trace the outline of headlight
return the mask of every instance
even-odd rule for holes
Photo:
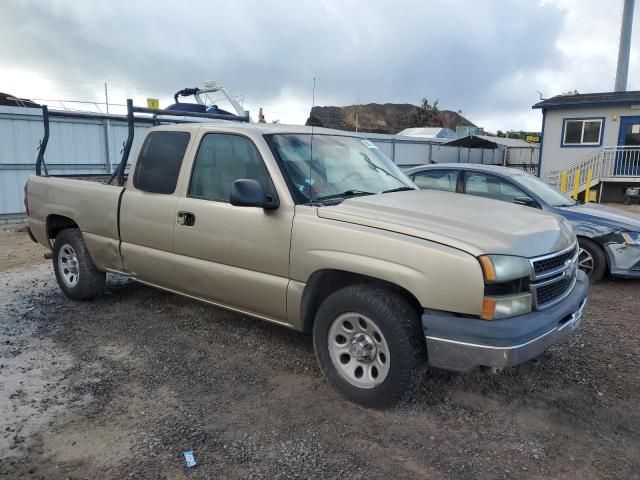
[[[632,246],[640,246],[640,232],[622,232],[621,234],[626,244]]]
[[[485,320],[491,320],[512,317],[528,313],[532,311],[532,297],[530,293],[517,293],[519,294],[504,295],[492,297],[484,297],[483,301],[483,305],[481,318]]]
[[[479,257],[486,283],[497,283],[510,281],[525,277],[530,277],[532,273],[531,265],[528,259],[521,257],[501,255],[484,255]]]

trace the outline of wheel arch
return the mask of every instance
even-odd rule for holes
[[[610,265],[611,260],[608,253],[603,244],[599,241],[597,237],[590,237],[586,235],[580,233],[576,235],[579,244],[581,239],[585,239],[591,242],[597,246],[601,251],[605,259],[605,274],[609,274],[611,270]]]
[[[389,289],[401,295],[420,316],[422,312],[422,307],[416,296],[406,289],[394,283],[374,277],[358,273],[335,269],[325,269],[316,271],[310,275],[303,291],[300,306],[301,331],[308,333],[312,331],[316,313],[324,300],[333,293],[350,285],[359,284],[369,284]]]
[[[73,228],[78,228],[79,230],[79,225],[71,218],[63,215],[55,214],[50,214],[46,220],[46,227],[47,237],[50,244],[51,245],[56,236],[63,230]]]

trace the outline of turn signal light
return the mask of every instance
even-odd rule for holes
[[[513,317],[531,312],[532,310],[532,297],[530,293],[519,293],[507,295],[489,296],[484,297],[482,307],[481,318],[485,320],[494,320]]]
[[[483,301],[481,318],[485,320],[493,320],[494,318],[496,303],[496,298],[484,297]]]
[[[484,277],[486,282],[496,282],[496,275],[493,263],[490,257],[485,255],[486,256],[479,256],[479,260],[484,273]]]

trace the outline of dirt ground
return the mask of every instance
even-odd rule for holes
[[[637,213],[640,214],[640,204],[635,203],[630,205],[626,205],[618,203],[605,203],[605,205],[616,208],[620,208],[633,213]]]
[[[15,267],[21,267],[39,264],[44,261],[43,256],[48,250],[33,242],[26,233],[26,225],[0,225],[0,272]]]
[[[0,402],[0,479],[69,479],[344,478],[367,479],[413,478],[490,479],[640,479],[640,281],[607,281],[593,288],[585,317],[583,339],[575,346],[555,346],[549,359],[526,371],[488,375],[477,372],[461,376],[431,369],[411,403],[391,411],[368,410],[345,401],[320,377],[310,337],[270,324],[109,276],[106,295],[90,302],[75,302],[64,297],[57,287],[50,264],[42,259],[43,249],[30,243],[25,234],[6,228],[0,232]],[[184,466],[183,451],[193,450],[199,465],[188,471]]]

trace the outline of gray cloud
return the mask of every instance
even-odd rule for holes
[[[563,57],[555,42],[561,34],[567,10],[548,3],[487,0],[464,2],[281,1],[227,2],[197,1],[181,2],[133,1],[86,2],[5,0],[0,21],[0,68],[18,68],[47,77],[132,85],[169,96],[174,90],[213,78],[234,92],[242,93],[253,105],[273,105],[287,96],[294,102],[310,102],[311,78],[318,77],[318,104],[349,104],[357,102],[418,102],[423,96],[440,99],[442,107],[463,110],[472,120],[495,119],[497,114],[504,115],[503,128],[515,127],[512,114],[527,113],[537,97],[534,90],[547,81],[539,74],[563,69]]]

